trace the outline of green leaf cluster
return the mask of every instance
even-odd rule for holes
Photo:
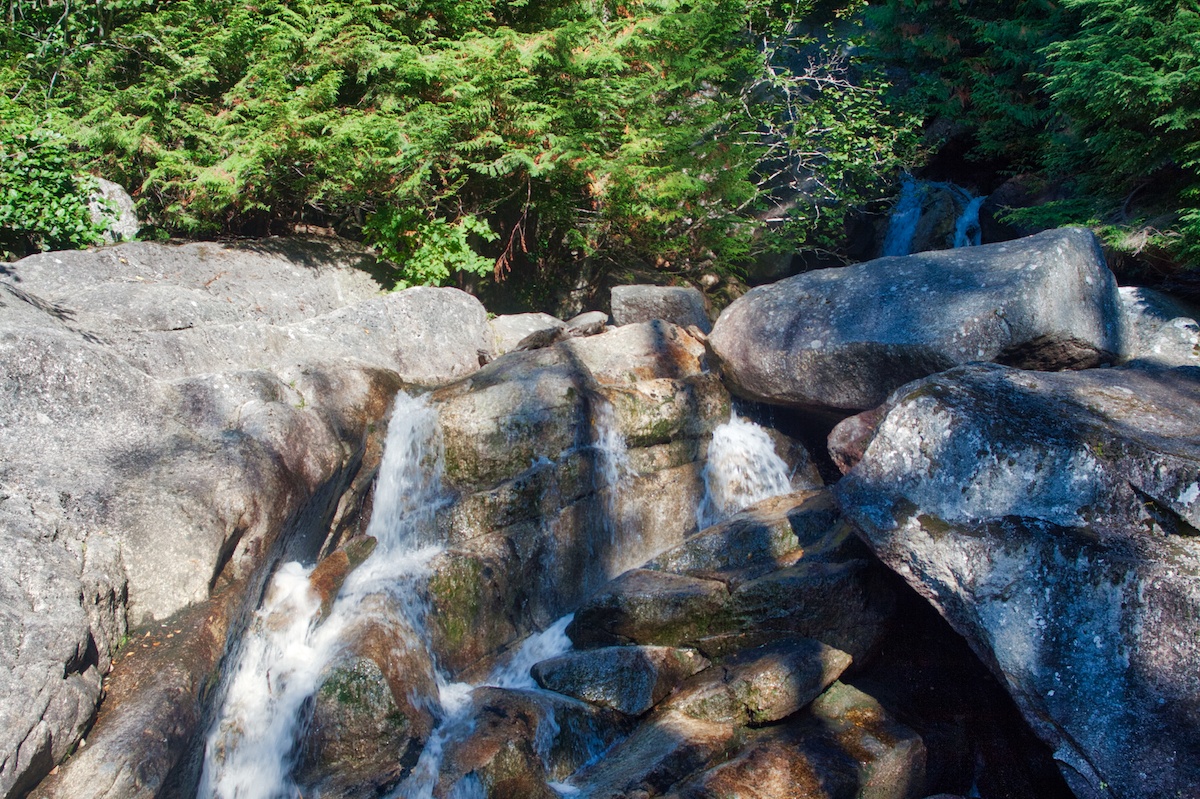
[[[915,116],[893,113],[883,101],[883,78],[851,62],[845,45],[862,35],[853,16],[861,0],[635,0],[469,0],[255,0],[131,0],[90,4],[15,1],[19,25],[1,39],[0,90],[30,114],[47,115],[92,169],[133,189],[142,217],[164,234],[196,236],[267,232],[311,222],[364,238],[400,262],[400,283],[451,282],[459,273],[503,275],[515,263],[535,264],[552,273],[569,272],[581,258],[613,265],[646,264],[671,272],[735,271],[758,250],[831,242],[840,235],[843,216],[857,201],[879,196],[912,147]]]
[[[98,243],[104,226],[93,222],[88,205],[89,194],[95,188],[94,181],[77,177],[74,161],[62,137],[44,128],[27,128],[0,115],[0,257],[18,257],[34,252],[56,249],[78,248]]]

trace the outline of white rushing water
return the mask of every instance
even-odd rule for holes
[[[766,429],[732,412],[730,420],[714,429],[703,474],[706,494],[697,510],[697,522],[700,529],[714,524],[761,500],[789,492],[791,488],[787,465],[777,453]]]
[[[320,619],[320,600],[308,582],[311,569],[294,562],[282,565],[273,577],[263,602],[242,640],[220,714],[209,735],[198,796],[202,799],[293,799],[300,796],[291,776],[306,703],[318,689],[326,669],[346,639],[344,633],[381,603],[369,601],[372,596],[387,595],[385,606],[400,607],[418,635],[422,629],[423,613],[416,589],[438,547],[432,546],[434,514],[441,501],[443,450],[436,414],[424,401],[401,393],[396,398],[376,488],[374,510],[367,533],[378,541],[375,550],[361,566],[350,574],[325,619]]]
[[[612,494],[617,493],[633,472],[629,458],[627,445],[618,425],[615,408],[608,399],[599,394],[594,394],[592,398],[592,418],[591,422],[592,446],[596,453],[595,462],[599,478],[596,489],[609,489]]]
[[[436,511],[445,500],[441,487],[445,454],[436,413],[422,400],[401,394],[396,397],[375,491],[373,512],[367,533],[378,542],[370,557],[349,575],[325,618],[321,618],[321,600],[310,584],[311,568],[292,561],[279,567],[236,653],[220,714],[209,734],[198,796],[202,799],[302,799],[292,775],[305,722],[304,712],[355,625],[380,612],[399,612],[415,639],[406,645],[427,647],[419,588],[429,573],[428,564],[441,549],[433,543]],[[391,799],[429,799],[433,794],[446,744],[469,723],[472,685],[450,681],[434,664],[438,695],[427,700],[438,722],[411,774],[391,793]],[[567,615],[540,634],[531,636],[480,684],[513,689],[536,690],[529,670],[534,663],[567,652],[571,643],[564,632],[572,617]],[[617,430],[611,406],[602,401],[594,429],[600,482],[613,493],[630,470],[624,442]],[[450,796],[467,799],[484,796],[478,779],[467,777],[454,786]],[[556,732],[552,712],[545,723]]]
[[[980,224],[979,215],[982,204],[987,200],[985,196],[972,197],[956,221],[954,248],[958,248],[981,245],[982,231]]]
[[[625,517],[625,505],[623,501],[623,491],[634,474],[626,442],[618,424],[616,410],[608,399],[597,392],[591,395],[591,447],[594,452],[593,466],[594,472],[593,484],[603,503],[604,522],[610,545],[615,546],[622,531],[635,534],[639,532]]]
[[[952,183],[918,181],[908,174],[902,178],[900,191],[890,216],[881,256],[903,256],[911,253],[913,243],[923,212],[923,207],[928,196],[935,191],[951,192],[962,209],[956,220],[953,242],[947,241],[955,248],[977,246],[981,243],[980,208],[987,198],[973,196],[965,189]]]
[[[443,757],[447,746],[455,737],[471,732],[471,693],[476,687],[487,686],[510,689],[539,690],[529,673],[531,668],[537,662],[563,654],[571,649],[571,642],[564,632],[573,618],[571,614],[560,619],[541,633],[529,636],[513,656],[497,666],[485,680],[475,685],[464,683],[449,683],[442,686],[441,695],[443,716],[424,747],[412,774],[389,795],[388,799],[431,799],[438,780]],[[450,788],[450,799],[484,799],[484,787],[474,775],[469,774]],[[548,712],[545,724],[556,730],[552,713]],[[552,741],[546,741],[546,750]]]

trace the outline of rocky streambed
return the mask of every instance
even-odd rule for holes
[[[1147,290],[1117,288],[1089,232],[1064,229],[1001,245],[899,257],[800,275],[747,293],[711,324],[697,291],[623,286],[607,312],[564,321],[541,315],[490,318],[475,298],[451,288],[379,294],[368,255],[319,240],[183,247],[132,243],[85,253],[48,253],[5,266],[0,278],[0,531],[6,556],[0,560],[0,795],[14,797],[656,797],[1187,797],[1200,783],[1200,541],[1200,333],[1191,311]],[[804,428],[813,451],[780,431]]]

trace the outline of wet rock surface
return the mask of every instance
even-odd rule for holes
[[[395,702],[385,675],[375,662],[366,658],[356,658],[330,669],[314,699],[309,729],[297,770],[297,778],[303,793],[345,799],[377,796],[388,791],[410,772],[429,730],[428,724],[421,739],[413,735],[414,724]]]
[[[590,647],[629,643],[695,647],[707,655],[727,652],[756,636],[796,634],[819,640],[862,658],[871,650],[891,609],[891,597],[880,581],[882,573],[847,525],[841,523],[826,492],[801,492],[765,501],[669,550],[641,568],[624,573],[584,602],[567,631],[577,646]],[[836,606],[827,600],[834,595],[840,597]]]
[[[709,666],[709,662],[695,650],[650,646],[619,646],[575,652],[540,662],[534,666],[531,674],[541,687],[629,715],[640,715],[661,701],[685,679]]]
[[[628,725],[612,712],[556,694],[529,690],[485,687],[473,691],[469,707],[448,737],[447,751],[434,792],[435,796],[453,796],[455,790],[465,791],[474,786],[487,797],[558,797],[548,783],[563,779],[600,756],[628,731]]]
[[[1200,601],[1194,576],[1200,564],[1195,532],[1200,522],[1200,380],[1195,369],[1111,369],[1047,375],[982,365],[960,368],[898,390],[864,454],[835,490],[844,512],[857,524],[880,557],[941,611],[1004,682],[1030,725],[1051,747],[1065,777],[1078,796],[1161,796],[1189,790],[1198,780],[1198,649],[1193,631]]]
[[[439,527],[451,546],[435,566],[430,588],[432,635],[443,663],[455,673],[469,668],[486,670],[486,659],[533,630],[546,627],[610,578],[680,540],[696,527],[695,510],[704,489],[701,473],[708,435],[729,414],[729,398],[716,376],[706,369],[704,345],[679,327],[658,321],[617,328],[600,335],[566,340],[543,349],[507,354],[468,378],[433,392],[444,437],[447,482],[457,498],[439,515]]]
[[[728,760],[695,776],[668,796],[679,799],[714,799],[727,796],[754,796],[769,799],[799,796],[833,799],[837,797],[869,797],[873,799],[917,799],[925,794],[925,745],[914,731],[893,719],[875,699],[851,686],[836,683],[805,712],[780,727],[750,733],[748,742]]]
[[[771,644],[742,651],[723,660],[720,669],[710,669],[681,685],[677,693],[664,704],[663,708],[708,721],[734,723],[744,726],[778,721],[804,708],[845,671],[852,661],[850,655],[811,639],[785,639]]]
[[[798,490],[821,485],[805,449],[777,431],[762,431],[756,457],[735,455],[727,487],[739,500],[718,513],[698,512],[724,438],[737,419],[700,330],[658,320],[608,328],[600,311],[566,323],[551,318],[514,319],[507,344],[469,296],[440,288],[379,296],[368,257],[327,241],[172,247],[139,244],[86,253],[46,253],[0,274],[0,796],[36,799],[194,796],[202,754],[222,690],[221,662],[248,619],[251,629],[283,630],[309,607],[317,625],[336,619],[337,645],[299,699],[300,728],[282,765],[302,796],[373,797],[424,774],[434,797],[1029,797],[1187,795],[1199,763],[1195,623],[1200,499],[1195,321],[1168,298],[1122,289],[1123,312],[1115,316],[1111,276],[1095,270],[1092,241],[1080,231],[1058,231],[1004,248],[893,260],[849,320],[876,335],[868,358],[857,333],[820,349],[831,361],[803,374],[787,359],[845,296],[794,305],[795,316],[773,322],[761,307],[749,314],[778,350],[753,354],[749,374],[719,346],[727,380],[745,395],[787,404],[816,428],[895,391],[884,404],[840,424],[818,463],[835,490]],[[418,465],[447,464],[404,543],[364,536],[389,400],[406,380],[436,387],[428,398],[442,418],[408,446]],[[375,549],[441,544],[395,584],[355,594]],[[577,650],[534,662],[521,641],[563,615]],[[276,607],[266,589],[271,564],[284,558],[321,561],[312,572],[293,563],[281,569],[296,578],[304,603]],[[785,454],[767,493],[787,492],[733,512],[759,497],[752,476],[737,472],[738,456],[757,462]],[[1052,374],[981,364],[955,367],[960,355],[1050,369],[1083,367],[1119,355],[1129,367]],[[795,370],[804,388],[777,387],[764,378]],[[353,615],[334,600],[345,585],[353,598]],[[425,405],[413,401],[404,418],[424,418]]]
[[[1081,229],[1062,229],[1007,243],[878,260],[855,266],[814,271],[752,290],[723,311],[709,339],[732,389],[746,398],[795,407],[852,411],[875,407],[903,383],[971,361],[998,361],[1038,369],[1083,368],[1114,360],[1120,349],[1118,291],[1093,234]]]

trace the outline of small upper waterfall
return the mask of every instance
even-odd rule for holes
[[[718,522],[761,500],[789,492],[791,488],[787,465],[777,453],[766,429],[732,412],[730,420],[714,429],[703,474],[705,495],[697,511],[698,526],[702,528]]]
[[[982,232],[979,219],[980,208],[986,200],[986,196],[976,196],[970,200],[957,220],[955,229],[954,248],[959,248],[971,246],[980,246],[982,239]]]
[[[905,175],[901,184],[901,190],[891,214],[881,255],[886,256],[908,255],[911,251],[911,246],[922,211],[922,197],[918,182],[909,175]]]
[[[590,404],[590,447],[593,453],[593,485],[603,503],[603,522],[610,548],[616,550],[622,534],[627,533],[636,537],[640,531],[626,517],[626,509],[622,494],[634,474],[625,439],[619,427],[616,410],[610,400],[599,392],[592,392]]]
[[[291,775],[304,722],[303,708],[320,686],[327,667],[339,652],[348,631],[381,603],[369,601],[373,595],[387,595],[392,601],[384,605],[401,608],[418,634],[423,628],[423,614],[416,588],[437,548],[431,545],[435,509],[441,501],[442,445],[436,414],[424,401],[401,393],[396,398],[376,490],[375,509],[367,532],[379,542],[370,557],[348,577],[324,621],[320,618],[322,602],[308,580],[312,569],[297,563],[285,563],[273,578],[264,601],[241,642],[220,715],[209,735],[198,796],[202,799],[275,799],[300,797]]]
[[[981,244],[980,209],[987,197],[973,195],[965,189],[952,183],[919,181],[907,174],[902,178],[900,191],[890,217],[880,256],[901,256],[911,254],[917,243],[922,249],[976,246]],[[953,231],[941,229],[936,220],[930,220],[929,215],[935,208],[948,222],[947,203],[951,203],[956,215]],[[918,244],[918,235],[922,230],[926,230]],[[939,231],[931,237],[930,230]]]

